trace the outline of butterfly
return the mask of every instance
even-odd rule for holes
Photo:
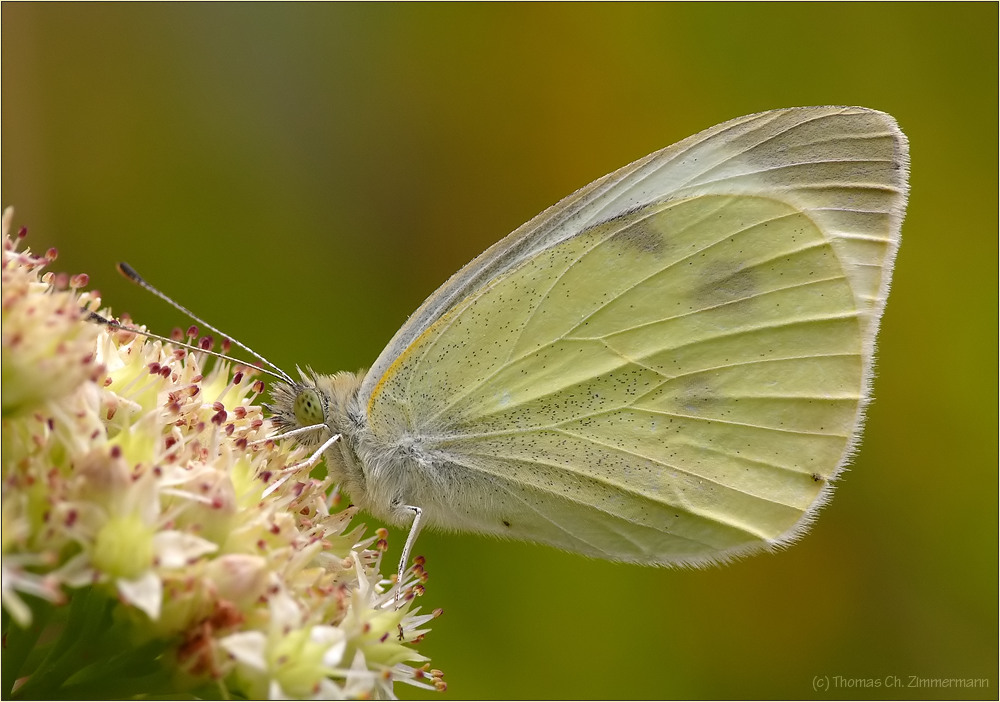
[[[632,163],[577,191],[498,242],[450,278],[412,314],[367,372],[326,375],[308,371],[275,386],[269,407],[281,436],[291,435],[314,451],[357,506],[393,525],[411,525],[401,570],[421,526],[537,542],[593,557],[653,565],[703,565],[778,547],[801,535],[830,495],[833,483],[857,447],[870,392],[877,329],[886,302],[907,197],[908,143],[894,120],[886,113],[859,107],[804,107],[769,111],[727,121]]]

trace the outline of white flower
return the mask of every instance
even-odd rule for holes
[[[355,509],[333,509],[336,491],[332,481],[292,476],[277,485],[284,468],[301,460],[305,451],[292,444],[255,443],[269,428],[256,399],[265,388],[253,371],[89,320],[100,304],[98,298],[80,291],[86,276],[68,278],[40,272],[55,256],[34,257],[7,237],[12,214],[4,214],[2,604],[14,623],[4,632],[8,648],[35,647],[20,670],[5,670],[4,680],[17,680],[21,697],[101,697],[101,664],[151,672],[137,680],[135,690],[114,686],[115,694],[322,698],[353,696],[392,697],[395,681],[443,690],[440,673],[430,670],[414,647],[427,631],[419,628],[439,613],[420,615],[412,602],[422,592],[420,564],[403,586],[404,598],[379,574],[385,531],[365,538],[362,527],[351,527]],[[41,668],[51,647],[79,648],[89,674],[74,677],[75,670]],[[45,607],[49,632],[35,639],[26,628]]]

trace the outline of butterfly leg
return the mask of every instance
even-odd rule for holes
[[[409,557],[416,540],[419,530],[422,513],[422,510],[418,507],[410,505],[401,505],[398,509],[413,512],[413,519],[410,530],[403,548],[398,568],[396,585],[397,589],[395,598],[398,602],[401,593],[404,574],[406,571]]]
[[[282,484],[293,474],[304,469],[310,469],[317,465],[328,448],[341,439],[341,434],[335,434],[326,441],[306,459],[283,469],[279,473],[282,477],[270,486],[263,492],[262,496],[266,497],[275,490]]]

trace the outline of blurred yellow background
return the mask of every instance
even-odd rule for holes
[[[520,4],[514,5],[278,4],[2,4],[2,204],[15,206],[33,249],[60,248],[59,271],[87,272],[110,306],[164,331],[187,322],[117,276],[112,265],[126,259],[152,281],[287,369],[305,363],[327,372],[369,365],[408,314],[453,272],[503,235],[580,186],[634,159],[729,118],[771,108],[815,104],[864,105],[893,113],[912,142],[912,192],[893,286],[880,338],[875,397],[860,454],[810,534],[788,551],[707,570],[662,570],[594,561],[539,546],[428,532],[417,542],[431,575],[423,606],[445,608],[421,649],[445,672],[450,688],[444,696],[398,687],[399,695],[420,698],[996,698],[998,649],[997,296],[997,4]],[[909,677],[989,678],[988,689],[908,688]],[[814,689],[814,681],[839,677],[880,681],[882,687]]]

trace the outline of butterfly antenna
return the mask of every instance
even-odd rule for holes
[[[222,359],[227,361],[239,363],[284,381],[289,382],[287,375],[282,373],[280,374],[269,369],[249,364],[242,360],[217,352],[137,328],[122,324],[116,321],[108,319],[92,311],[84,310],[88,314],[87,321],[116,329],[159,340],[176,346]]]
[[[294,380],[286,373],[273,363],[254,350],[204,320],[147,282],[128,264],[120,261],[117,265],[118,271],[129,280],[167,303],[196,322],[227,339],[273,370],[259,369],[290,384],[294,384]],[[191,348],[198,351],[205,351],[200,348],[182,344],[169,339],[112,323],[108,320],[103,321],[111,326],[116,326],[123,329]],[[238,360],[213,352],[209,352],[213,355],[230,360]]]

